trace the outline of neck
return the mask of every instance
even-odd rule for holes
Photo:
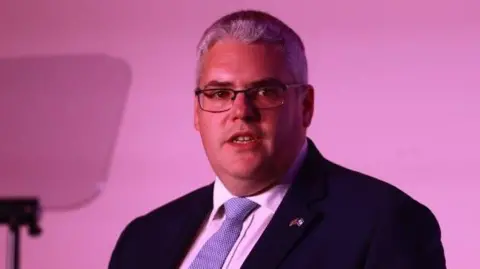
[[[273,176],[267,180],[264,177],[260,180],[252,178],[253,179],[247,179],[227,178],[223,177],[222,182],[232,195],[242,197],[250,196],[262,193],[270,189],[279,183]]]

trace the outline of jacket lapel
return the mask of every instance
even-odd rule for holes
[[[325,194],[325,179],[324,170],[325,161],[316,148],[310,138],[308,141],[308,152],[299,174],[264,232],[244,263],[241,269],[260,268],[275,268],[279,266],[282,261],[287,255],[294,245],[306,235],[308,230],[312,225],[317,224],[322,220],[322,212],[314,207],[315,203],[321,200]]]
[[[176,227],[172,230],[173,234],[170,235],[171,241],[171,246],[168,251],[168,255],[157,255],[161,258],[161,262],[157,268],[178,268],[188,251],[191,245],[196,238],[199,230],[202,226],[205,220],[212,209],[213,205],[212,199],[213,193],[213,184],[210,184],[196,194],[196,197],[193,197],[184,209],[184,218],[180,221],[175,223]]]

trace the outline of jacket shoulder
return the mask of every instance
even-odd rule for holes
[[[159,207],[143,215],[137,217],[130,221],[123,230],[118,238],[111,256],[108,269],[129,268],[138,268],[138,260],[145,255],[145,251],[150,249],[149,245],[153,245],[160,241],[155,239],[161,238],[165,239],[170,232],[178,230],[176,225],[180,223],[185,223],[191,215],[191,214],[209,207],[211,196],[211,186],[209,185],[186,194]]]
[[[401,189],[393,184],[376,177],[330,162],[328,174],[328,184],[332,198],[347,201],[352,204],[356,204],[355,208],[371,208],[379,210],[390,210],[407,205],[418,207],[426,207],[405,191]]]
[[[141,216],[142,219],[151,220],[159,218],[170,217],[174,218],[179,215],[184,215],[190,209],[196,208],[200,206],[207,207],[213,203],[212,198],[212,192],[213,188],[211,184],[197,189],[183,195],[160,206]]]
[[[152,210],[131,220],[126,226],[121,234],[120,238],[124,237],[129,234],[136,233],[149,230],[152,227],[158,227],[168,219],[183,219],[190,211],[195,210],[202,206],[207,208],[211,202],[211,197],[212,185],[208,185],[192,191]]]

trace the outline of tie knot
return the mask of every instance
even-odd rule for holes
[[[233,219],[237,220],[242,221],[256,208],[258,207],[258,204],[246,198],[232,198],[225,203],[224,206],[226,217],[229,219]]]

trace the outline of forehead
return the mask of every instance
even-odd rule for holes
[[[272,78],[287,83],[290,79],[284,55],[278,46],[270,44],[249,44],[234,40],[223,40],[218,42],[207,51],[202,57],[202,65],[200,71],[199,87],[201,87],[213,81],[231,84],[240,87],[244,86],[253,82],[262,80],[268,78]]]

